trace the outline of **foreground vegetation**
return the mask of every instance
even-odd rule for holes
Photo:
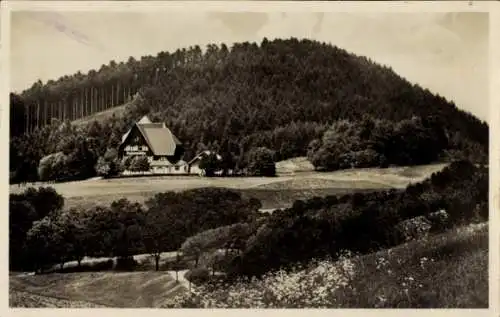
[[[117,273],[113,272],[48,274],[32,276],[10,276],[9,302],[11,307],[69,307],[74,308],[107,307],[194,308],[271,308],[296,307],[361,308],[427,308],[431,307],[448,308],[488,308],[488,223],[479,224],[463,226],[451,231],[418,239],[393,248],[362,256],[346,254],[338,261],[327,260],[311,261],[306,268],[297,267],[293,270],[268,273],[262,279],[242,280],[227,285],[217,281],[192,286],[191,292],[179,285],[164,272]]]
[[[469,114],[460,110],[451,102],[403,79],[388,68],[380,66],[366,58],[353,55],[339,48],[314,41],[293,39],[269,41],[265,39],[258,45],[254,43],[235,43],[233,47],[209,45],[204,53],[198,46],[173,52],[160,52],[156,57],[146,56],[139,61],[131,58],[125,63],[113,62],[87,74],[76,74],[45,83],[38,82],[20,95],[11,95],[11,116],[10,169],[12,182],[38,181],[40,160],[50,155],[54,173],[49,173],[49,179],[63,180],[88,178],[97,174],[96,163],[105,161],[107,152],[116,148],[125,132],[143,115],[148,114],[153,121],[164,121],[177,137],[185,143],[187,161],[202,149],[210,149],[221,153],[226,167],[253,170],[252,152],[264,147],[272,152],[274,161],[310,154],[311,160],[317,168],[332,169],[355,166],[383,166],[387,164],[424,164],[438,158],[447,162],[462,159],[485,163],[488,156],[488,125]],[[120,109],[120,115],[85,124],[71,125],[69,121],[127,103],[127,110]],[[346,142],[331,136],[341,132]],[[29,113],[25,113],[26,105],[30,107]]]
[[[488,168],[465,161],[456,161],[422,182],[409,185],[404,189],[319,197],[297,201],[289,208],[275,210],[272,214],[259,212],[261,201],[246,198],[234,190],[222,188],[202,188],[157,194],[142,205],[122,198],[108,206],[64,209],[64,199],[51,188],[30,189],[22,194],[10,194],[10,270],[34,270],[39,274],[56,270],[63,272],[108,271],[132,271],[141,269],[141,265],[132,257],[137,254],[150,254],[155,271],[189,271],[184,275],[193,285],[194,295],[163,304],[187,306],[207,305],[310,306],[356,307],[360,305],[391,307],[433,307],[437,305],[482,306],[486,301],[483,281],[485,274],[483,262],[487,257],[487,230],[480,226],[477,233],[472,225],[488,222]],[[361,293],[373,274],[383,281],[393,279],[390,272],[398,272],[393,283],[381,284],[380,292],[375,292],[378,302]],[[411,284],[416,278],[421,292],[398,298],[394,283]],[[370,255],[379,255],[387,253],[390,264],[385,275],[372,269],[375,265]],[[318,282],[325,271],[331,279],[318,288],[297,292],[293,285],[300,287]],[[82,266],[84,257],[115,257],[116,261]],[[448,283],[438,291],[428,288],[430,278]],[[465,285],[473,288],[464,299],[458,295]],[[161,260],[165,252],[173,252],[173,258],[166,262]],[[247,296],[239,290],[244,286],[254,292]],[[74,268],[63,268],[68,261],[77,261]],[[224,290],[233,290],[232,296],[227,297]],[[420,272],[416,266],[430,265]],[[457,282],[458,276],[464,279],[464,285]],[[230,302],[220,301],[223,297],[230,298]],[[414,239],[420,240],[419,244],[411,245]],[[400,249],[396,246],[411,243]]]
[[[337,261],[329,260],[310,261],[305,268],[297,267],[287,271],[283,270],[268,273],[260,279],[240,280],[230,284],[213,281],[194,287],[192,292],[179,294],[168,301],[166,307],[177,308],[185,307],[196,308],[389,308],[488,308],[488,227],[486,223],[461,227],[445,233],[417,240],[386,250],[362,256],[344,254]]]

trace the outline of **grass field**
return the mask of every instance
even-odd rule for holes
[[[51,274],[32,276],[11,276],[9,280],[10,307],[98,307],[102,306],[131,308],[150,307],[160,307],[165,300],[187,290],[184,286],[176,281],[168,272],[160,272],[149,271],[145,272],[126,272],[120,273],[114,272]]]
[[[211,178],[192,176],[163,176],[108,179],[94,179],[66,183],[50,184],[56,191],[64,196],[68,207],[79,206],[88,206],[98,204],[108,204],[115,200],[125,197],[133,201],[142,202],[157,193],[168,191],[178,191],[203,187],[225,187],[241,191],[243,195],[260,199],[264,209],[281,208],[291,205],[295,200],[350,192],[354,190],[365,191],[394,188],[403,188],[412,183],[421,181],[429,176],[434,172],[441,170],[446,164],[435,164],[422,166],[390,168],[386,169],[356,169],[333,172],[315,172],[305,158],[297,158],[277,163],[278,177],[245,177]],[[16,185],[10,185],[11,193],[21,192],[25,189]]]
[[[35,294],[21,291],[11,290],[9,293],[9,302],[11,307],[22,308],[90,308],[105,308],[109,306],[107,306],[83,301],[69,300],[48,296]]]

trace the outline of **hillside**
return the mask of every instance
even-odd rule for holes
[[[103,115],[99,122],[80,126],[78,132],[66,129],[64,133],[58,127],[49,127],[15,139],[11,143],[11,171],[23,179],[36,179],[36,166],[42,157],[68,148],[68,134],[94,138],[90,151],[96,157],[104,155],[107,148],[115,147],[132,122],[147,113],[153,121],[163,121],[185,145],[187,160],[202,148],[214,148],[242,167],[249,149],[264,146],[276,151],[276,161],[306,155],[310,142],[321,138],[332,122],[342,119],[358,122],[364,117],[387,120],[388,124],[417,116],[424,118],[432,117],[434,124],[444,128],[449,141],[445,149],[444,159],[466,157],[475,161],[486,160],[488,148],[488,126],[470,114],[460,110],[451,102],[403,79],[389,68],[331,45],[314,41],[293,39],[269,41],[265,39],[262,43],[236,43],[230,49],[225,45],[209,45],[205,52],[196,46],[171,52],[161,52],[156,56],[145,56],[139,61],[131,58],[126,62],[112,62],[86,75],[77,74],[46,83],[38,82],[30,89],[13,99],[12,125],[25,126],[22,104],[31,105],[30,126],[42,126],[52,118],[88,121],[91,115],[104,111],[111,115],[115,106],[124,106],[137,91],[139,96],[126,109],[120,108],[121,116]]]
[[[121,106],[114,107],[110,109],[92,114],[88,116],[83,117],[76,120],[72,121],[72,124],[83,126],[81,125],[87,125],[93,122],[94,121],[100,122],[104,122],[114,116],[120,117],[123,113],[126,113],[126,110],[130,103],[128,103]]]
[[[132,308],[147,307],[159,307],[170,297],[185,291],[184,287],[176,282],[168,272],[127,272],[123,273],[107,272],[85,273],[52,274],[36,276],[25,276],[21,277],[11,276],[9,280],[10,300],[10,306],[19,307],[25,307],[33,304],[37,307],[75,307],[100,307],[104,306]],[[23,301],[27,298],[28,302]]]
[[[412,241],[392,248],[369,254],[344,258],[337,262],[325,260],[310,263],[306,269],[296,269],[291,272],[282,271],[268,274],[261,280],[235,283],[224,287],[197,287],[195,296],[184,293],[167,301],[168,307],[231,308],[427,308],[488,308],[488,223],[481,223],[461,227],[448,232]]]

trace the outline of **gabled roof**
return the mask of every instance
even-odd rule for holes
[[[135,125],[143,136],[154,155],[165,156],[173,156],[175,153],[176,147],[182,144],[178,138],[166,127],[164,123],[152,123],[146,115],[140,120]],[[122,138],[122,145],[126,140],[133,128],[131,128]]]
[[[152,123],[152,122],[147,115],[143,116],[137,123],[142,124]]]

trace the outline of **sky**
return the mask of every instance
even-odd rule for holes
[[[12,90],[19,92],[29,87],[40,78],[43,82],[80,71],[85,72],[91,69],[97,69],[111,60],[126,61],[130,56],[155,55],[160,51],[173,51],[180,48],[196,45],[203,47],[210,43],[259,42],[264,38],[309,38],[333,44],[353,53],[370,57],[375,62],[391,66],[393,70],[410,81],[441,95],[454,102],[460,108],[468,111],[488,122],[488,56],[489,50],[488,13],[382,13],[246,12],[185,12],[36,12],[22,11],[12,13],[11,20],[10,66]]]

